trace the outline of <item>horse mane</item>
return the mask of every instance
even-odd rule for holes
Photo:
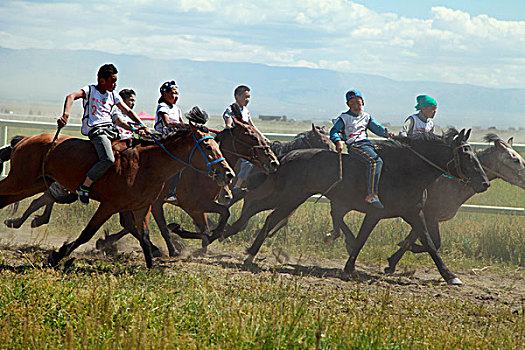
[[[408,136],[396,136],[392,139],[375,141],[374,143],[376,147],[377,153],[384,159],[394,158],[403,159],[403,156],[410,152],[409,147],[419,144],[428,144],[428,147],[449,147],[452,138],[460,133],[454,128],[450,128],[441,135],[437,135],[432,133],[424,133]]]
[[[283,143],[279,141],[274,141],[270,143],[270,147],[273,152],[279,159],[291,151],[298,149],[305,148],[310,148],[310,141],[308,141],[313,134],[313,130],[307,130],[309,131],[302,132],[296,135],[291,141]],[[319,133],[326,135],[326,133],[316,126]],[[302,147],[306,144],[307,147]]]
[[[500,142],[507,146],[509,146],[504,140],[500,138],[497,134],[493,133],[489,133],[485,135],[484,138],[485,141],[490,143],[491,142],[495,144],[498,142]]]
[[[181,137],[191,133],[191,129],[189,124],[185,124],[174,131],[171,131],[165,134],[153,134],[158,141],[161,142]],[[153,139],[152,135],[148,134],[149,135],[141,136],[137,139],[135,139],[133,144],[134,146],[138,145],[145,146],[156,144],[155,140]],[[209,130],[206,126],[197,124],[198,125],[194,125],[195,128],[208,134]]]

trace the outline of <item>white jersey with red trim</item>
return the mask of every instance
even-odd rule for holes
[[[82,88],[86,96],[83,100],[84,111],[81,131],[83,135],[88,135],[89,131],[94,127],[98,126],[113,125],[111,114],[111,111],[114,106],[120,102],[120,98],[112,92],[107,91],[103,94],[99,92],[95,85],[88,85]]]

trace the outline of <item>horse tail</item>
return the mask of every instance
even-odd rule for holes
[[[0,172],[4,171],[3,170],[3,163],[9,160],[10,160],[11,154],[13,149],[24,137],[25,136],[16,135],[18,136],[14,136],[11,140],[10,145],[5,146],[0,148]]]

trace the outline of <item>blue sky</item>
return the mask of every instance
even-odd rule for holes
[[[213,0],[118,0],[101,2],[81,1],[5,1],[0,2],[0,46],[13,49],[37,48],[78,50],[87,49],[120,54],[133,54],[164,59],[177,58],[205,60],[261,63],[274,66],[295,66],[328,69],[344,72],[376,74],[398,80],[436,81],[504,88],[525,88],[525,0],[470,1],[301,0],[257,1]]]

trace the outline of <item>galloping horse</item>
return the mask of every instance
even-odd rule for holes
[[[314,194],[321,193],[333,202],[332,215],[335,224],[342,228],[346,237],[346,248],[350,256],[343,270],[347,273],[354,272],[356,258],[372,230],[382,218],[400,217],[410,224],[431,256],[447,283],[460,284],[461,282],[445,265],[435,248],[429,236],[421,209],[424,189],[443,173],[451,174],[466,181],[477,193],[488,189],[489,181],[477,158],[467,142],[470,132],[463,130],[459,133],[454,129],[448,131],[444,137],[425,135],[415,138],[396,137],[396,141],[390,140],[376,144],[378,153],[385,162],[379,192],[382,201],[385,205],[385,209],[376,209],[361,199],[366,195],[365,167],[346,155],[342,155],[343,180],[332,187],[339,174],[339,158],[337,153],[328,151],[312,150],[293,151],[281,159],[281,165],[276,173],[269,175],[263,184],[247,194],[240,219],[226,229],[226,236],[231,236],[243,228],[251,216],[263,210],[273,209],[253,244],[246,252],[250,255],[245,262],[251,264],[266,237],[273,234],[280,226],[297,208],[301,204]],[[356,239],[342,219],[349,210],[356,210],[366,214]]]
[[[214,232],[222,233],[230,214],[228,206],[215,202],[221,190],[217,183],[193,169],[187,167],[181,174],[180,181],[177,187],[178,206],[191,216],[200,232],[192,232],[184,230],[177,224],[167,225],[163,209],[164,201],[160,199],[152,203],[152,213],[157,223],[168,248],[169,255],[174,257],[178,254],[169,234],[168,227],[183,238],[202,239],[204,248],[208,243],[210,232],[206,213],[216,213],[220,214],[219,222]],[[234,120],[234,128],[222,130],[215,138],[220,144],[220,149],[229,164],[235,164],[239,158],[247,159],[266,173],[276,172],[279,162],[271,150],[265,138],[252,126]],[[96,246],[103,249],[109,245],[113,244],[129,232],[123,230],[98,241]],[[159,250],[153,246],[154,252]],[[165,192],[170,191],[166,187]],[[164,198],[165,194],[159,197]]]
[[[164,183],[186,166],[190,166],[213,177],[220,185],[225,185],[234,177],[233,172],[223,157],[217,144],[204,127],[191,124],[158,141],[163,147],[152,141],[135,143],[131,140],[115,141],[116,161],[107,173],[93,186],[90,197],[101,203],[86,227],[74,242],[64,244],[58,251],[52,252],[48,260],[53,267],[80,245],[87,242],[114,213],[125,213],[127,229],[140,241],[148,268],[152,268],[152,258],[147,225],[151,205],[163,191]],[[96,152],[89,141],[61,135],[54,144],[52,134],[43,134],[24,138],[14,146],[11,156],[11,169],[6,179],[0,181],[0,208],[46,190],[48,184],[56,180],[70,191],[74,191],[82,182],[87,171],[97,160]]]
[[[424,204],[423,210],[426,226],[437,251],[441,246],[441,239],[439,227],[439,223],[453,218],[463,203],[464,203],[476,193],[468,186],[459,180],[441,176],[427,188],[427,198]],[[512,148],[513,138],[508,139],[508,144],[495,134],[487,134],[484,140],[495,143],[494,145],[476,153],[490,181],[498,178],[525,190],[525,160]],[[408,237],[400,244],[401,248],[388,259],[389,265],[384,271],[388,273],[394,273],[397,264],[407,249],[415,253],[427,252],[424,247],[414,243],[417,237],[415,232],[411,231]]]

